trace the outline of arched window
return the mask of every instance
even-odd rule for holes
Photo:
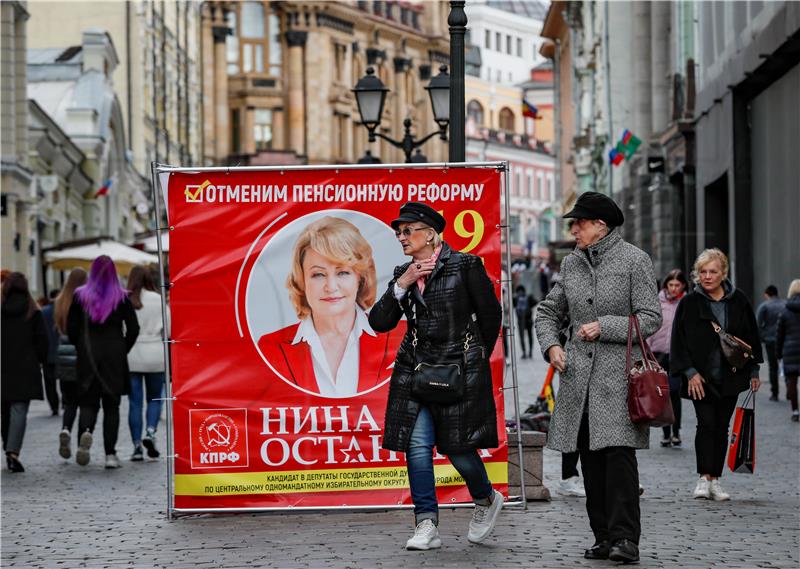
[[[513,132],[515,128],[514,123],[514,119],[515,119],[513,111],[507,107],[501,109],[499,116],[499,128],[506,131]]]
[[[265,35],[265,25],[264,8],[262,2],[252,1],[242,2],[241,9],[241,37],[248,39],[264,39]]]
[[[467,115],[468,119],[472,119],[476,125],[483,125],[484,119],[484,111],[482,105],[476,100],[471,100],[467,105]]]

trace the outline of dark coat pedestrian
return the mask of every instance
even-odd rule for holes
[[[8,469],[12,472],[24,472],[24,468],[19,459],[27,423],[27,416],[30,400],[43,398],[42,381],[42,365],[47,362],[48,338],[42,313],[30,294],[26,277],[15,271],[4,277],[2,284],[2,333],[0,337],[0,368],[2,405],[0,409],[0,428]]]
[[[445,455],[465,481],[475,506],[467,537],[470,542],[480,543],[491,533],[503,504],[503,496],[493,488],[477,449],[498,447],[497,417],[489,358],[496,346],[502,321],[502,309],[480,257],[455,251],[440,238],[446,223],[443,216],[424,203],[410,202],[401,207],[399,217],[391,223],[403,251],[412,261],[396,267],[387,290],[370,311],[369,323],[376,332],[388,332],[398,326],[404,315],[407,320],[407,330],[396,356],[388,396],[382,445],[387,449],[405,453],[416,526],[414,536],[407,541],[406,549],[424,550],[442,547],[438,532],[438,501],[435,489],[433,449]],[[433,368],[456,361],[460,363],[459,375],[465,387],[463,397],[451,403],[437,403],[412,392],[413,377],[417,364],[424,363]]]
[[[39,309],[30,310],[29,300],[30,296],[22,292],[14,291],[7,296],[2,305],[2,401],[26,401],[43,399],[42,378],[41,366],[47,362],[49,343],[44,319]]]
[[[118,468],[120,464],[115,449],[118,435],[120,397],[129,392],[129,372],[127,355],[133,346],[139,333],[139,326],[135,311],[126,290],[121,287],[114,263],[108,256],[99,256],[92,264],[87,284],[76,289],[67,318],[67,333],[70,342],[76,346],[77,354],[76,376],[79,387],[79,442],[75,460],[83,467],[90,462],[90,448],[93,442],[93,433],[101,403],[103,408],[103,435],[106,459],[105,468]]]
[[[728,431],[739,393],[749,388],[756,392],[760,388],[759,365],[763,360],[761,344],[754,312],[746,296],[727,280],[729,266],[727,255],[717,248],[704,250],[695,261],[693,275],[696,285],[693,291],[682,299],[675,314],[671,339],[670,372],[682,375],[682,396],[692,400],[697,420],[695,443],[697,471],[700,476],[693,494],[695,498],[719,501],[730,500],[730,495],[722,489],[719,479],[722,473],[728,444]],[[752,347],[752,361],[740,368],[732,366],[723,354],[715,326],[739,338]]]
[[[789,298],[779,318],[776,339],[776,350],[778,358],[782,360],[787,391],[787,395],[792,407],[792,420],[796,422],[800,421],[800,413],[798,409],[798,376],[800,376],[800,278],[791,283],[789,291]]]
[[[394,283],[408,268],[409,263],[397,266],[387,291],[370,311],[369,324],[378,332],[386,332],[394,328],[404,315],[412,322],[417,309],[418,351],[426,357],[446,359],[454,354],[458,356],[463,345],[465,333],[470,328],[475,339],[467,354],[467,377],[465,398],[459,405],[437,406],[431,409],[436,427],[436,447],[443,454],[460,453],[468,450],[497,447],[496,415],[489,362],[501,326],[501,309],[479,257],[454,251],[444,242],[434,270],[426,283],[424,296],[415,287],[399,303],[393,296]],[[412,333],[410,327],[399,349],[390,385],[383,448],[402,452],[406,450],[420,404],[411,397],[409,378],[416,364],[411,344]],[[472,314],[476,315],[475,323],[471,322]]]

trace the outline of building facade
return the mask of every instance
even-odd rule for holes
[[[555,181],[555,160],[551,150],[554,137],[553,70],[533,49],[541,44],[541,38],[535,39],[542,24],[544,7],[537,3],[489,2],[468,5],[472,57],[475,62],[465,80],[466,113],[466,161],[509,161],[510,250],[516,265],[530,266],[534,261],[548,258],[548,243],[558,238],[558,224],[556,220],[560,210]],[[523,97],[538,108],[537,119],[523,116]],[[496,34],[505,29],[498,45]],[[500,72],[501,81],[497,81],[495,70]],[[521,48],[517,56],[517,39]],[[489,49],[483,42],[489,39]]]
[[[180,165],[196,165],[202,163],[202,103],[205,96],[200,79],[200,1],[168,2],[152,0],[134,0],[125,2],[92,1],[78,2],[37,1],[30,4],[29,48],[55,48],[80,44],[83,31],[89,28],[101,29],[107,32],[118,53],[118,64],[113,75],[126,131],[125,146],[132,155],[132,161],[139,174],[150,177],[150,161]]]
[[[33,183],[33,176],[28,163],[26,74],[26,47],[27,33],[26,28],[29,15],[26,2],[11,1],[0,3],[1,24],[0,47],[0,73],[2,77],[2,96],[1,100],[2,124],[0,135],[2,142],[2,160],[1,167],[2,183],[0,212],[2,220],[2,268],[22,272],[29,275],[37,266],[35,253],[37,244],[31,242],[36,216],[36,200]]]
[[[203,2],[201,41],[202,46],[205,143],[203,150],[204,163],[229,164],[354,163],[368,151],[383,162],[404,162],[403,152],[384,141],[368,144],[351,89],[371,65],[389,90],[379,131],[399,141],[403,135],[403,120],[410,117],[416,137],[435,130],[428,94],[423,88],[441,65],[449,63],[449,40],[446,21],[449,10],[447,2],[282,2],[254,1],[246,2]],[[445,160],[448,146],[436,138],[424,144],[422,151],[431,162]]]
[[[109,237],[122,243],[131,243],[150,221],[148,180],[136,170],[126,143],[124,116],[113,80],[119,59],[110,35],[102,29],[84,30],[80,45],[28,50],[28,133],[30,142],[29,161],[35,172],[36,225],[30,231],[37,236],[36,256],[40,258],[41,250],[78,240]],[[37,284],[48,288],[57,283],[53,275]]]
[[[692,231],[685,221],[694,175],[694,134],[693,123],[695,41],[694,36],[695,2],[668,3],[600,3],[584,2],[552,2],[543,31],[550,41],[543,49],[558,69],[559,158],[561,183],[568,203],[583,191],[598,191],[613,196],[623,209],[627,220],[621,230],[624,237],[650,254],[660,276],[677,267],[686,269],[695,252],[690,242]],[[611,164],[609,154],[627,129],[643,142],[637,151],[619,165]]]
[[[695,229],[697,251],[714,245],[729,253],[731,264],[731,275],[736,285],[757,301],[768,284],[775,284],[784,296],[789,282],[799,276],[800,260],[796,224],[800,214],[800,146],[796,143],[800,128],[800,106],[797,101],[800,83],[800,4],[794,2],[746,2],[734,3],[697,3],[698,32],[697,49],[699,65],[696,110],[696,189],[689,218]]]

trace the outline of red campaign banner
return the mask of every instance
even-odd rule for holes
[[[395,353],[405,333],[405,319],[390,333],[375,333],[366,321],[369,309],[386,290],[395,266],[407,261],[389,224],[406,201],[422,201],[441,211],[448,223],[442,238],[454,248],[480,256],[500,296],[500,205],[501,173],[496,167],[482,167],[267,170],[242,170],[168,173],[166,192],[171,230],[169,267],[173,342],[171,352],[175,458],[174,508],[185,509],[393,506],[411,504],[404,454],[381,449],[385,406]],[[481,452],[494,486],[507,496],[508,468],[502,384],[503,370],[502,348],[499,339],[491,358],[500,447]],[[437,454],[434,461],[440,503],[470,502],[469,492],[448,459]],[[338,289],[332,293],[318,283],[335,277]]]

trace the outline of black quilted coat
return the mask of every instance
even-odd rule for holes
[[[399,303],[394,295],[394,283],[406,270],[409,263],[396,267],[387,290],[370,312],[369,323],[376,332],[386,332],[396,327],[404,313],[409,323],[409,329],[398,351],[390,384],[382,445],[385,449],[406,452],[421,404],[413,399],[410,392],[410,377],[415,365],[411,330],[415,322],[418,330],[417,357],[422,361],[433,362],[460,356],[463,351],[465,333],[469,329],[474,338],[467,353],[465,397],[461,402],[450,405],[428,405],[435,423],[437,450],[444,454],[458,454],[477,449],[497,447],[498,443],[496,411],[493,394],[489,358],[498,338],[501,324],[501,308],[482,263],[478,257],[454,251],[445,243],[422,295],[415,283]]]

